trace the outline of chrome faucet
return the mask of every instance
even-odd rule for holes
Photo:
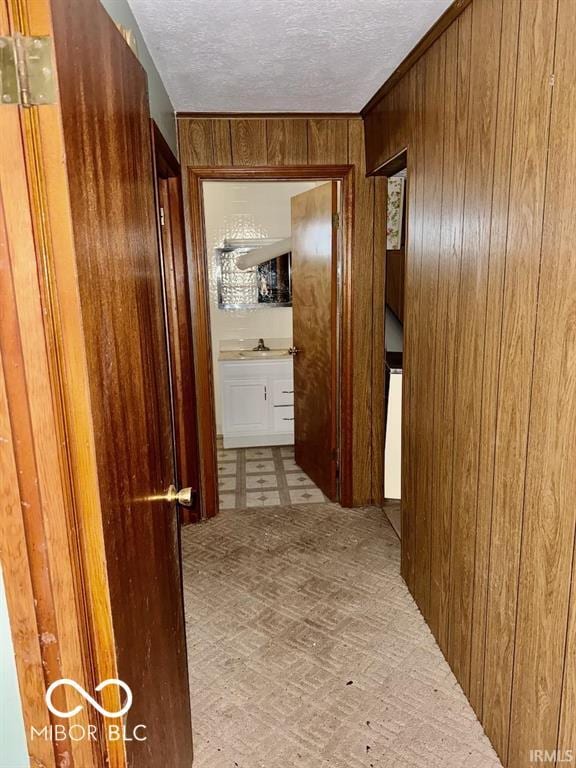
[[[254,349],[253,347],[253,351],[269,351],[270,348],[265,345],[264,342],[263,338],[258,339],[258,344]]]

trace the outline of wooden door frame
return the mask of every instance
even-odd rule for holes
[[[381,427],[372,431],[372,456],[376,457],[372,475],[378,478],[378,486],[372,489],[375,501],[383,506],[386,502],[384,483],[385,449],[385,435],[387,416],[387,396],[388,378],[385,343],[386,273],[388,256],[387,245],[387,183],[389,178],[404,169],[408,170],[408,148],[406,147],[367,175],[375,178],[375,205],[382,208],[383,216],[378,220],[375,216],[374,248],[373,259],[374,282],[373,297],[373,369],[372,373],[373,387],[373,399],[380,393],[380,400],[383,405],[381,415]],[[404,491],[408,450],[407,439],[407,421],[409,417],[407,410],[406,383],[407,377],[403,374],[402,402],[401,510],[406,496]],[[406,259],[408,235],[408,177],[407,175],[405,194],[405,259]],[[406,308],[406,291],[404,282],[404,292],[403,301]],[[407,357],[403,354],[403,369]]]
[[[339,409],[339,459],[340,505],[352,506],[353,447],[352,442],[353,414],[353,398],[352,257],[354,214],[354,165],[340,165],[232,167],[189,167],[186,180],[188,205],[188,231],[190,239],[190,287],[198,411],[198,432],[200,452],[200,483],[203,490],[205,516],[210,517],[218,513],[216,429],[211,338],[208,273],[204,208],[202,185],[204,181],[278,181],[335,180],[341,182],[341,238],[339,250],[340,270]]]
[[[62,723],[101,727],[101,717],[89,706],[69,721],[60,721],[48,712],[43,699],[49,684],[64,677],[74,679],[111,711],[120,708],[119,692],[113,687],[96,695],[95,686],[102,680],[117,677],[116,655],[106,567],[95,442],[71,216],[60,107],[56,104],[27,108],[3,105],[0,115],[4,135],[13,151],[1,155],[0,172],[3,190],[10,190],[2,205],[3,250],[8,302],[0,316],[0,331],[3,373],[0,389],[0,411],[9,439],[0,458],[10,492],[8,505],[2,509],[0,527],[10,535],[1,537],[0,555],[3,565],[11,628],[29,753],[41,763],[52,767],[67,759],[86,768],[126,768],[125,745],[108,739],[106,728],[101,742],[32,738],[30,729]],[[0,6],[0,22],[5,34],[52,35],[48,2],[35,2],[21,16],[14,11],[8,27]],[[70,709],[78,702],[68,688],[59,701],[61,709]]]
[[[153,118],[150,118],[158,239],[164,283],[163,292],[167,330],[172,420],[175,450],[176,483],[178,487],[192,485],[190,462],[197,462],[197,457],[188,455],[186,436],[191,429],[197,436],[197,407],[191,402],[187,410],[182,366],[186,365],[193,352],[193,340],[190,332],[191,314],[190,285],[190,261],[187,256],[181,166]],[[182,239],[178,244],[172,236],[172,275],[167,274],[162,225],[160,218],[161,195],[158,182],[161,178],[168,183],[169,222],[182,227]],[[198,481],[196,505],[192,508],[180,507],[178,512],[182,525],[197,522],[204,517],[204,498]],[[193,397],[194,387],[192,381],[191,392]]]

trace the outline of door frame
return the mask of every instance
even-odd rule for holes
[[[308,181],[337,181],[341,183],[340,241],[339,248],[340,271],[339,293],[340,297],[339,348],[339,392],[338,399],[339,487],[340,505],[347,507],[352,506],[352,475],[353,461],[352,428],[353,403],[352,378],[353,371],[352,336],[352,251],[354,216],[354,165],[340,165],[232,167],[200,167],[188,168],[185,191],[188,200],[187,213],[187,228],[190,240],[190,287],[198,417],[200,485],[203,490],[205,517],[213,517],[218,511],[217,441],[214,397],[208,275],[204,207],[202,186],[204,181]]]
[[[191,330],[191,312],[189,264],[187,253],[181,166],[153,118],[150,118],[157,235],[164,283],[163,290],[171,400],[171,414],[175,453],[174,461],[176,474],[175,483],[176,487],[191,486],[197,495],[194,507],[179,507],[180,522],[184,525],[197,522],[204,517],[203,510],[204,501],[198,473],[197,412],[195,397],[193,342]],[[169,232],[170,254],[165,253],[165,236],[161,208],[167,213],[167,225]],[[164,196],[161,187],[161,181],[166,183]],[[191,374],[185,370],[188,364],[193,368]],[[194,441],[191,447],[190,438]]]
[[[0,331],[3,372],[0,388],[0,409],[9,437],[0,454],[0,461],[10,493],[0,515],[0,528],[11,535],[2,536],[0,549],[29,755],[46,765],[55,767],[69,752],[74,764],[92,768],[126,768],[127,762],[123,743],[108,738],[108,728],[100,742],[32,738],[31,729],[61,723],[45,706],[44,697],[49,684],[61,678],[73,678],[96,699],[95,686],[102,680],[118,677],[106,565],[92,413],[66,167],[62,161],[65,151],[59,103],[37,107],[1,106],[2,133],[13,150],[0,156],[0,176],[9,195],[4,197],[2,254],[7,270],[7,304],[0,316]],[[0,24],[3,34],[53,35],[48,0],[25,4],[25,12],[6,15],[0,3]],[[65,723],[101,727],[101,717],[89,706]],[[99,697],[106,708],[114,710],[121,706],[119,693],[113,685]],[[60,709],[71,709],[66,694],[62,694]]]

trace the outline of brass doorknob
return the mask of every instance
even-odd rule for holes
[[[299,353],[301,351],[296,347],[290,347],[288,351],[290,355],[295,355]]]
[[[195,504],[196,492],[191,487],[187,487],[177,490],[174,485],[171,485],[168,490],[167,497],[168,501],[175,502],[181,506],[191,507]]]

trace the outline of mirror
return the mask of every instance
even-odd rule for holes
[[[270,307],[292,307],[291,278],[291,253],[286,253],[278,257],[242,271],[237,265],[238,258],[258,246],[267,245],[275,241],[261,240],[250,244],[234,245],[225,242],[223,247],[214,249],[217,268],[218,307],[225,310]]]

